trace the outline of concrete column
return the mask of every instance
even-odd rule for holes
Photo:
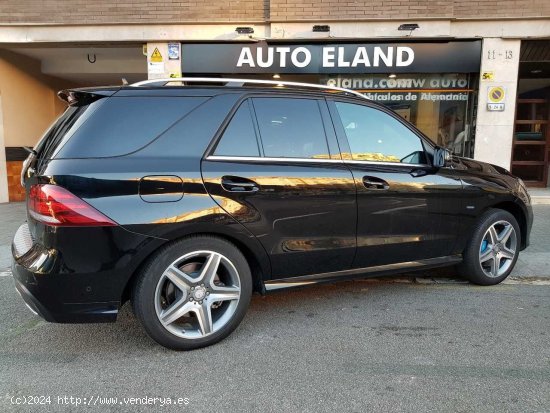
[[[2,97],[0,94],[0,203],[9,202],[8,184],[7,175],[7,166],[5,154],[4,130],[3,123],[2,100]]]
[[[515,106],[517,90],[518,74],[521,41],[497,38],[485,38],[483,41],[479,90],[474,156],[478,160],[489,162],[510,169],[514,128]],[[505,90],[504,111],[498,112],[492,112],[488,110],[488,89],[495,86],[500,86]],[[491,79],[484,79],[485,74]]]
[[[181,77],[181,46],[179,42],[167,42],[163,43],[155,42],[149,42],[147,45],[147,59],[148,79],[154,79],[174,77]],[[173,43],[178,45],[178,59],[170,59],[169,50],[169,44]]]

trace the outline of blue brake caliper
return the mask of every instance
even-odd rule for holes
[[[487,248],[488,244],[488,241],[487,240],[483,240],[481,245],[480,252],[484,252]]]

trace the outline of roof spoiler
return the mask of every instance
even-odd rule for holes
[[[57,94],[58,98],[66,103],[70,106],[81,106],[89,104],[95,101],[105,97],[111,96],[117,91],[112,89],[66,89],[58,92]]]

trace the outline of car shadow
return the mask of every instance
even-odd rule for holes
[[[314,332],[316,320],[321,324],[318,328],[329,328],[339,320],[334,314],[347,311],[356,312],[364,311],[367,306],[369,311],[383,311],[388,308],[388,295],[391,289],[392,300],[402,300],[406,304],[413,304],[409,288],[422,286],[408,281],[401,276],[374,280],[361,280],[345,281],[273,292],[264,296],[254,294],[247,314],[238,329],[231,335],[216,346],[248,346],[252,342],[273,339],[290,327],[297,332],[306,326]],[[58,363],[69,362],[93,354],[111,357],[123,348],[125,357],[131,357],[153,352],[170,352],[157,344],[149,338],[132,312],[130,304],[126,303],[121,309],[116,323],[88,324],[59,324],[43,322],[38,316],[34,316],[27,327],[3,340],[6,345],[0,352],[6,354],[6,348],[19,350],[7,352],[16,357],[18,352],[22,358],[34,357]],[[364,322],[361,317],[355,317],[351,322],[359,329]]]

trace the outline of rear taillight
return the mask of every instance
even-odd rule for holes
[[[28,198],[28,209],[31,216],[35,219],[45,224],[53,226],[113,226],[117,224],[88,204],[67,190],[57,185],[45,184],[31,186]]]

